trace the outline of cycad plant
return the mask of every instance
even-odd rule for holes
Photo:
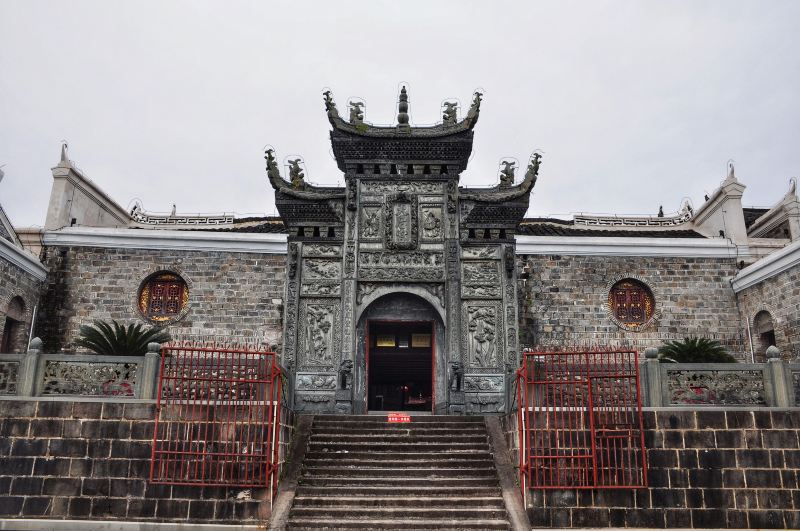
[[[163,343],[170,340],[170,336],[165,330],[153,327],[144,329],[141,323],[131,324],[126,327],[113,319],[110,323],[98,320],[92,325],[82,325],[79,330],[79,338],[74,342],[78,346],[83,347],[101,355],[116,355],[139,356],[144,355],[147,351],[147,344],[153,342]]]
[[[688,337],[681,341],[667,341],[659,350],[659,358],[662,362],[681,363],[734,363],[738,361],[726,351],[718,341],[705,338]]]

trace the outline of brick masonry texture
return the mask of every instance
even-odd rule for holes
[[[236,499],[242,489],[152,485],[148,482],[153,431],[154,405],[146,403],[12,401],[0,401],[0,493],[0,518],[24,518],[85,519],[222,523],[261,523],[270,516],[266,490],[253,489],[251,499]]]
[[[632,490],[566,490],[530,491],[527,504],[532,527],[568,528],[572,527],[737,528],[800,528],[800,447],[797,442],[800,431],[800,410],[773,410],[755,411],[721,411],[660,410],[644,412],[648,466],[648,488]],[[507,431],[507,439],[515,445],[516,432]],[[507,430],[513,429],[513,423],[507,423]]]
[[[641,350],[649,346],[659,346],[666,340],[689,336],[710,337],[720,340],[734,354],[745,358],[744,326],[737,311],[736,298],[729,281],[737,272],[734,259],[680,258],[669,257],[647,258],[581,256],[545,256],[523,255],[518,258],[520,317],[520,342],[524,346],[600,344],[634,346]],[[638,332],[624,331],[612,320],[607,310],[608,293],[612,283],[623,278],[636,278],[648,285],[655,298],[656,314],[653,323]]]
[[[210,340],[255,341],[273,348],[280,348],[282,343],[280,306],[271,301],[283,298],[285,279],[285,255],[216,252],[136,250],[77,247],[47,247],[43,252],[43,261],[51,270],[37,321],[36,334],[43,339],[46,353],[70,348],[80,326],[96,319],[115,319],[122,322],[145,322],[138,311],[137,298],[142,283],[153,273],[160,271],[172,271],[181,275],[189,286],[188,313],[167,328],[175,339],[192,338]]]
[[[738,294],[743,321],[752,325],[755,317],[761,310],[767,310],[772,317],[775,333],[776,345],[781,351],[785,359],[800,357],[800,266],[796,266],[742,291]],[[764,347],[760,345],[754,328],[753,333],[754,349],[756,353],[756,361],[763,361]]]
[[[16,352],[23,352],[27,346],[27,342],[33,310],[38,301],[42,282],[15,265],[0,259],[0,337],[2,336],[6,322],[6,312],[11,299],[18,296],[23,299],[25,312],[25,326],[19,326],[12,341],[12,349]]]

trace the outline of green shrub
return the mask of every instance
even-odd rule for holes
[[[682,341],[667,341],[659,350],[659,360],[663,362],[682,363],[736,363],[737,361],[734,357],[730,355],[718,341],[705,338],[698,338],[686,338]]]
[[[153,342],[163,343],[170,340],[169,334],[162,329],[153,327],[144,329],[141,323],[131,324],[126,327],[113,319],[110,324],[103,321],[95,321],[93,325],[82,325],[79,330],[79,338],[74,342],[78,346],[83,347],[97,354],[106,355],[117,355],[140,356],[147,352],[147,344]]]

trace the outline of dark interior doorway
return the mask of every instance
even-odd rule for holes
[[[367,321],[367,331],[368,410],[377,411],[433,411],[433,400],[434,349],[435,342],[433,321]]]

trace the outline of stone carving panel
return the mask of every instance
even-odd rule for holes
[[[341,247],[337,245],[307,244],[303,247],[303,257],[323,257],[336,258],[341,257],[342,253]]]
[[[336,390],[337,386],[337,379],[336,375],[330,374],[321,374],[315,373],[309,374],[297,373],[296,389],[300,391],[311,390],[311,391],[320,390]]]
[[[382,212],[382,208],[379,206],[364,206],[361,211],[360,230],[360,237],[362,240],[373,241],[380,241],[383,233],[382,226],[383,219]]]
[[[328,394],[320,393],[313,393],[309,394],[298,392],[295,396],[295,407],[297,411],[308,412],[329,412],[334,408],[335,395],[332,393]]]
[[[41,395],[117,396],[134,397],[135,387],[138,368],[138,363],[86,362],[46,360],[44,370],[40,382]]]
[[[482,260],[476,261],[462,262],[462,297],[467,298],[502,298],[502,285],[497,261]]]
[[[317,296],[324,297],[328,296],[333,297],[338,297],[341,293],[341,282],[337,280],[337,281],[324,282],[306,283],[302,284],[300,294],[303,296]]]
[[[490,375],[467,375],[464,379],[464,390],[467,392],[503,392],[505,378],[504,375]]]
[[[500,346],[497,338],[502,332],[502,315],[499,304],[491,303],[466,303],[462,309],[462,326],[466,332],[462,334],[463,350],[467,357],[466,361],[468,367],[481,368],[489,368],[498,367],[501,357]]]
[[[758,370],[733,370],[729,371],[715,370],[683,370],[667,369],[667,376],[669,405],[766,405],[764,378],[762,371]]]
[[[471,394],[467,396],[466,405],[466,414],[474,414],[495,413],[504,411],[504,396],[499,394]]]
[[[416,249],[418,242],[418,201],[415,195],[405,192],[398,192],[387,197],[384,213],[384,246],[388,249],[403,250]]]
[[[338,360],[341,344],[339,332],[341,323],[341,304],[337,300],[315,299],[303,299],[301,306],[299,347],[302,355],[302,366],[318,366],[333,371],[334,365],[338,364]]]
[[[439,206],[435,207],[431,206],[422,206],[421,213],[422,239],[428,241],[440,241],[443,237],[445,228],[444,224],[443,209]]]
[[[499,248],[495,246],[484,246],[480,247],[464,247],[462,250],[462,258],[467,259],[499,259]]]
[[[17,388],[19,368],[19,362],[15,361],[0,361],[0,395],[17,395]]]
[[[316,280],[337,280],[341,278],[341,263],[337,260],[313,259],[303,259],[302,268],[303,281]]]

